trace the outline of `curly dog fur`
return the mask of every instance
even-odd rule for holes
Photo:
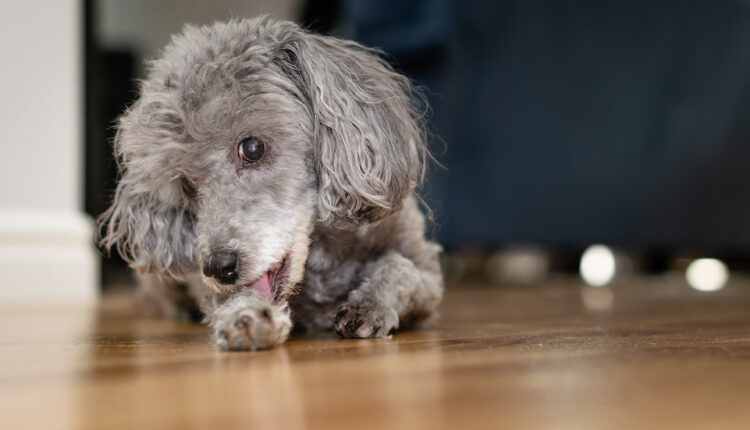
[[[141,293],[171,317],[187,316],[195,303],[213,331],[218,346],[225,349],[266,349],[285,342],[293,325],[302,330],[336,330],[341,336],[353,338],[386,337],[394,330],[433,314],[441,299],[443,286],[438,260],[440,246],[424,238],[425,221],[413,191],[423,182],[428,154],[422,118],[423,106],[408,80],[382,60],[379,52],[348,41],[312,34],[292,23],[261,17],[199,27],[187,26],[149,66],[138,100],[120,117],[115,146],[121,177],[111,206],[101,218],[103,248],[117,250],[139,274]],[[246,139],[264,147],[261,159],[249,162],[242,153]]]

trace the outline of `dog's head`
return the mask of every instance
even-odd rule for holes
[[[286,298],[302,278],[312,230],[316,222],[345,228],[362,223],[376,222],[398,208],[404,197],[423,180],[426,151],[420,110],[409,81],[395,71],[373,51],[351,42],[310,34],[292,23],[263,18],[220,23],[199,28],[189,26],[169,44],[160,58],[150,63],[147,78],[142,82],[139,99],[120,118],[115,147],[121,175],[112,206],[100,219],[103,235],[101,244],[108,249],[115,246],[134,269],[178,277],[200,270],[207,284],[223,293],[246,287],[274,295],[276,299]]]

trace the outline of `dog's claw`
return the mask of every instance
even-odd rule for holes
[[[347,304],[345,308],[339,311],[334,318],[334,329],[339,336],[346,338],[368,338],[387,337],[398,327],[398,316],[394,310],[390,308],[376,305],[371,306],[367,304],[356,306]]]

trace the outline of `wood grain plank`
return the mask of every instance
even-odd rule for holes
[[[280,349],[250,353],[231,353],[214,350],[202,325],[137,317],[128,296],[107,296],[96,309],[1,309],[0,314],[0,427],[4,429],[221,428],[399,429],[404,428],[750,428],[750,411],[746,400],[750,395],[750,281],[736,277],[725,290],[714,293],[694,293],[676,277],[635,278],[598,291],[579,285],[575,279],[563,279],[528,288],[495,288],[482,285],[453,285],[447,292],[441,320],[429,329],[399,333],[389,340],[341,340],[332,335],[294,338]],[[590,303],[592,294],[603,295],[605,306]]]

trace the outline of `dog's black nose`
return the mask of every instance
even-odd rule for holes
[[[236,282],[238,276],[237,271],[237,256],[235,252],[227,251],[218,251],[220,252],[213,253],[207,258],[203,268],[203,274],[206,276],[215,278],[222,284],[231,284]]]

